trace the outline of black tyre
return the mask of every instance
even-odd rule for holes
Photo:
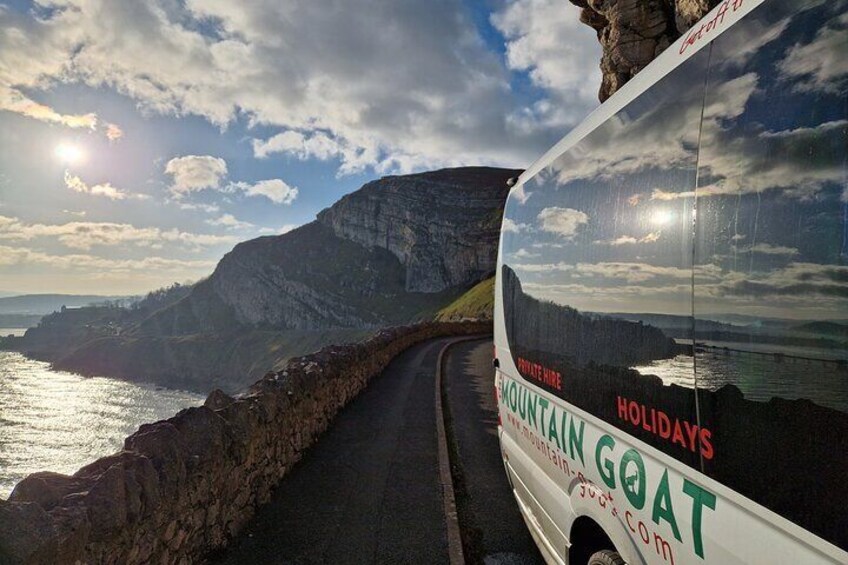
[[[591,555],[587,565],[626,565],[625,561],[618,552],[610,550],[601,550]]]

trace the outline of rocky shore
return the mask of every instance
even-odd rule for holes
[[[361,391],[396,355],[414,344],[440,336],[483,334],[491,332],[491,322],[465,322],[461,323],[427,323],[381,330],[368,340],[352,345],[327,347],[317,353],[291,360],[284,370],[269,373],[236,398],[217,390],[211,393],[203,406],[187,409],[167,420],[145,425],[125,440],[124,450],[93,462],[71,476],[48,472],[34,473],[18,484],[7,501],[0,500],[0,564],[145,563],[177,564],[199,562],[209,553],[224,546],[251,519],[257,507],[269,499],[271,491],[331,423],[336,413]]]

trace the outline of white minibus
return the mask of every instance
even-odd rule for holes
[[[519,177],[510,191],[503,220],[495,294],[495,364],[501,450],[510,485],[529,529],[549,564],[848,564],[848,167],[848,0],[726,0],[719,5]]]

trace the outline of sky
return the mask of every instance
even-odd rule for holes
[[[76,0],[38,1],[0,0],[0,292],[134,295],[176,282],[195,281],[211,273],[217,261],[239,241],[282,233],[314,219],[316,213],[375,177],[472,164],[525,168],[597,106],[600,49],[593,30],[579,22],[579,10],[566,0],[325,0]]]

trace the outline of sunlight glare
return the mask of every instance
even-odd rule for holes
[[[673,212],[664,209],[660,209],[653,212],[651,218],[652,223],[656,225],[661,226],[671,223],[674,218]]]
[[[82,149],[79,145],[68,143],[60,143],[55,149],[55,155],[59,160],[62,163],[66,165],[71,165],[80,163],[85,157],[84,151]]]

